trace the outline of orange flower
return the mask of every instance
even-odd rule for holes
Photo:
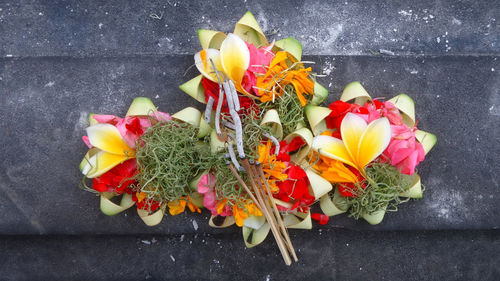
[[[217,204],[217,214],[222,214],[220,213],[224,212],[224,207],[225,207],[227,202],[227,198],[225,198]]]
[[[284,87],[289,84],[293,86],[302,106],[306,105],[307,101],[304,95],[312,95],[314,92],[314,82],[309,77],[309,73],[311,72],[311,68],[304,68],[302,64],[297,62],[289,52],[282,51],[277,52],[269,67],[267,73],[263,76],[257,78],[256,86],[259,90],[261,102],[273,101],[275,96],[281,96],[284,91]]]
[[[201,210],[197,206],[192,203],[190,196],[185,197],[183,196],[177,200],[171,201],[168,204],[169,209],[169,213],[173,216],[181,213],[184,212],[186,205],[187,205],[191,212],[196,212],[201,213]]]
[[[343,183],[357,183],[358,179],[355,174],[348,169],[341,161],[336,160],[322,156],[320,156],[320,159],[313,168],[319,171],[321,176],[330,182]]]
[[[233,204],[233,215],[235,219],[237,226],[242,227],[245,219],[248,217],[248,213],[244,211],[244,210],[240,208],[235,204],[234,206]]]
[[[262,144],[258,146],[258,153],[259,157],[258,160],[261,164],[264,172],[267,178],[269,179],[273,177],[279,180],[283,180],[287,179],[287,174],[283,172],[286,168],[286,163],[276,160],[276,155],[270,152],[272,145],[272,141],[267,141],[266,145]]]
[[[238,207],[238,204],[233,205],[233,215],[235,219],[236,224],[240,227],[242,227],[245,219],[252,215],[258,216],[262,216],[262,213],[260,209],[258,209],[256,205],[252,202],[247,202],[242,205],[244,205],[244,209]]]
[[[173,216],[181,213],[184,212],[186,205],[187,202],[185,200],[177,199],[179,200],[170,201],[168,204],[169,209],[169,213]]]
[[[141,202],[143,200],[147,197],[147,194],[144,192],[138,192],[137,194],[136,192],[137,202]]]
[[[249,215],[262,216],[262,213],[260,209],[252,202],[253,203],[246,203],[244,204],[249,214]]]

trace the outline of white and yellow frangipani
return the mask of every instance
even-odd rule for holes
[[[82,173],[89,178],[93,178],[98,177],[124,161],[128,159],[135,158],[135,151],[128,146],[123,140],[117,128],[110,124],[96,124],[87,128],[86,131],[88,136],[89,142],[93,147],[86,155],[80,165]]]
[[[217,70],[221,72],[223,68],[222,68],[220,55],[220,51],[215,49],[204,49],[194,55],[195,64],[202,76],[214,82],[218,82],[216,74],[213,67],[212,62],[215,66]]]
[[[217,77],[212,64],[213,63],[218,71],[225,74],[223,75],[232,80],[237,84],[241,84],[244,75],[249,66],[250,60],[250,54],[248,48],[243,40],[235,34],[229,33],[222,43],[220,49],[220,51],[215,49],[205,49],[195,54],[195,65],[204,77],[214,82],[218,82]]]
[[[230,33],[222,43],[220,50],[221,63],[224,71],[228,78],[234,81],[238,84],[241,84],[244,75],[249,66],[250,58],[250,53],[248,48],[244,41],[238,36],[234,34]]]
[[[329,136],[318,136],[314,138],[312,148],[317,151],[322,155],[342,162],[355,168],[366,178],[365,167],[380,155],[387,147],[391,139],[391,128],[388,119],[384,117],[367,124],[365,120],[353,113],[347,113],[341,124],[341,132],[342,140]]]

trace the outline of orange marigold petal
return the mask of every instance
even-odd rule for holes
[[[169,209],[169,213],[173,216],[181,213],[184,212],[186,205],[187,202],[181,198],[182,199],[171,201],[168,204]]]
[[[221,214],[224,210],[224,206],[225,207],[227,202],[227,198],[223,199],[225,200],[220,201],[217,205],[217,214]]]
[[[235,219],[236,224],[240,227],[242,227],[245,219],[248,217],[247,213],[243,210],[240,209],[237,205],[233,205],[233,215]]]

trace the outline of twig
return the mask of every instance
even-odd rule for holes
[[[240,158],[244,158],[245,156],[243,145],[243,131],[240,118],[234,107],[234,99],[235,95],[237,99],[237,94],[234,85],[232,81],[227,81],[223,83],[225,92],[228,99],[228,103],[230,114],[233,120],[235,126],[236,136],[236,145],[238,152]],[[231,88],[231,83],[233,85]]]
[[[271,140],[275,145],[275,155],[278,156],[279,154],[280,148],[280,144],[278,140],[273,136],[270,134],[266,132],[264,132],[263,135],[264,136]]]
[[[234,83],[230,82],[232,83],[229,83],[231,92],[233,94],[233,98],[234,108],[237,113],[240,109],[240,104],[238,96]]]
[[[241,167],[238,162],[236,158],[234,150],[232,144],[228,144],[228,150],[230,158],[237,170],[241,170]]]
[[[215,125],[216,131],[219,136],[222,137],[222,134],[220,128],[220,116],[224,97],[224,93],[222,85],[222,80],[220,76],[212,59],[210,59],[210,61],[215,72],[218,80],[219,86],[219,97],[216,110]]]
[[[228,121],[222,120],[222,124],[226,127],[233,130],[236,130],[236,128],[234,124]]]
[[[204,118],[206,123],[210,123],[211,119],[211,114],[213,109],[213,105],[215,101],[213,97],[209,97],[209,101],[208,99],[205,111],[205,116]]]

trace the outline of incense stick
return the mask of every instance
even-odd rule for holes
[[[256,177],[252,172],[248,159],[245,158],[241,160],[242,165],[249,176],[250,182],[258,200],[262,207],[261,211],[262,211],[266,218],[269,224],[284,260],[287,265],[291,265],[291,259],[289,253],[281,235],[275,224],[273,223],[272,216],[266,207],[261,194],[258,189],[255,183]]]
[[[264,183],[265,188],[270,199],[273,209],[281,230],[286,241],[288,247],[295,261],[298,261],[296,254],[287,230],[284,224],[278,209],[274,200],[272,200],[272,195],[269,184],[268,185],[267,179],[266,179],[261,165],[257,162],[256,167],[257,165],[256,170],[258,170],[258,172]]]
[[[251,191],[245,183],[241,177],[238,173],[235,168],[231,163],[227,163],[230,169],[233,174],[237,179],[242,186],[249,195],[256,206],[261,210],[262,208],[260,205],[260,204]]]

